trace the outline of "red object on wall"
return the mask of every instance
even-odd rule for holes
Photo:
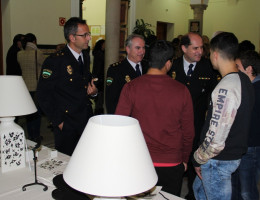
[[[59,17],[59,24],[60,26],[64,26],[64,25],[66,22],[66,18],[63,17]]]

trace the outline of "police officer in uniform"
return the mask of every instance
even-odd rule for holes
[[[118,62],[113,64],[109,67],[107,73],[106,86],[105,101],[108,114],[114,114],[120,95],[122,89],[125,83],[129,82],[147,72],[148,67],[147,63],[143,61],[145,53],[145,42],[143,37],[139,35],[133,34],[129,35],[126,41],[126,48],[127,56],[122,62]]]
[[[186,85],[190,91],[193,103],[194,115],[194,119],[195,135],[193,143],[193,147],[191,157],[192,158],[194,151],[198,148],[198,144],[201,130],[204,123],[207,110],[208,101],[211,93],[217,84],[217,72],[213,70],[213,68],[209,60],[202,57],[203,51],[203,42],[201,36],[195,33],[188,33],[181,38],[181,48],[183,52],[183,56],[175,60],[169,73],[172,78]],[[184,197],[187,199],[195,199],[193,193],[192,185],[196,175],[195,171],[191,162],[189,160],[187,173],[188,179],[188,185],[189,193]]]
[[[60,52],[47,58],[43,65],[37,91],[39,104],[44,113],[45,113],[52,123],[54,128],[55,146],[57,150],[71,156],[84,129],[89,119],[93,114],[90,97],[97,94],[97,89],[90,73],[86,54],[82,54],[82,50],[88,48],[88,43],[91,38],[88,26],[85,21],[75,17],[73,17],[67,21],[64,27],[64,36],[68,43],[64,49]]]

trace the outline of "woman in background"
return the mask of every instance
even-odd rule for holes
[[[96,115],[105,113],[104,112],[103,104],[104,102],[104,68],[105,50],[105,41],[106,40],[102,39],[98,41],[97,41],[94,48],[92,53],[94,58],[93,64],[93,68],[92,73],[95,78],[98,78],[97,86],[99,93],[98,91],[98,95],[95,100],[95,107],[94,114]]]

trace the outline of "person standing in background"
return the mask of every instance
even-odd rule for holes
[[[118,101],[121,91],[124,85],[134,79],[146,73],[147,69],[147,64],[143,60],[145,53],[145,41],[143,36],[133,34],[128,36],[126,40],[126,48],[127,56],[122,62],[118,62],[113,64],[108,68],[106,82],[106,87],[105,100],[107,112],[109,114],[114,114]]]
[[[104,99],[104,76],[105,58],[105,41],[106,40],[102,39],[98,41],[97,41],[94,48],[92,52],[94,58],[93,63],[93,69],[92,71],[93,77],[98,78],[98,84],[97,86],[99,91],[97,96],[95,99],[95,107],[94,114],[96,115],[105,113],[104,112],[104,107],[103,109]]]
[[[13,39],[13,43],[11,47],[9,49],[7,53],[6,60],[6,75],[17,75],[21,76],[22,74],[21,68],[17,60],[17,55],[19,51],[23,50],[23,45],[22,47],[23,41],[25,36],[21,34],[17,34]]]
[[[248,139],[248,145],[247,152],[244,156],[243,154],[240,165],[236,172],[232,176],[232,200],[241,200],[239,199],[248,200],[259,200],[259,192],[257,186],[260,176],[260,131],[259,127],[260,117],[260,62],[260,56],[257,52],[253,50],[247,51],[241,51],[239,55],[235,61],[237,66],[239,70],[247,75],[252,83],[254,88],[255,94],[255,102],[253,110],[251,117],[250,129]]]
[[[26,116],[27,126],[28,135],[30,140],[36,141],[40,139],[40,134],[41,116],[36,95],[36,91],[39,77],[40,73],[41,67],[46,57],[44,55],[37,47],[37,40],[35,35],[31,33],[29,33],[25,35],[25,39],[26,43],[25,50],[21,51],[18,52],[17,57],[18,62],[21,66],[22,76],[29,91],[32,97],[37,108],[37,112],[30,115]]]

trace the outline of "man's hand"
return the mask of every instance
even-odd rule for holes
[[[62,130],[63,128],[63,126],[64,122],[63,122],[57,126],[60,128],[58,129]]]
[[[194,167],[197,174],[200,179],[202,179],[201,170],[201,168],[199,167]]]
[[[98,90],[95,85],[94,82],[94,78],[93,80],[92,78],[91,83],[88,84],[87,93],[89,95],[96,95],[98,91]]]

